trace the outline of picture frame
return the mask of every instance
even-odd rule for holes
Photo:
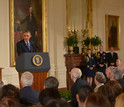
[[[33,11],[32,11],[37,22],[36,23],[37,28],[34,36],[31,31],[30,31],[32,35],[32,39],[34,37],[36,38],[32,40],[35,42],[36,42],[39,47],[40,47],[38,51],[37,49],[37,52],[46,52],[47,50],[47,15],[46,4],[46,0],[35,0],[37,1],[33,0],[10,0],[10,31],[10,53],[11,51],[10,56],[10,66],[12,67],[16,65],[16,57],[18,57],[17,53],[16,44],[18,42],[23,39],[23,32],[26,30],[28,30],[27,26],[27,22],[22,23],[22,21],[24,21],[29,14],[30,10],[28,9],[31,7]]]
[[[115,51],[116,50],[120,50],[120,16],[110,15],[106,15],[105,17],[106,27],[105,25],[106,29],[106,49],[107,51],[110,50],[110,47],[113,47]]]

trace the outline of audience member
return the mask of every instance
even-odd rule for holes
[[[80,87],[76,96],[78,104],[78,107],[84,107],[84,103],[86,99],[86,98],[89,94],[93,93],[93,88],[92,90],[91,86],[87,85],[82,86]]]
[[[72,99],[71,102],[72,107],[78,107],[78,103],[76,99],[76,95],[78,91],[79,88],[84,85],[88,85],[90,84],[86,81],[81,79],[82,72],[81,71],[79,68],[73,68],[70,73],[71,78],[74,83],[71,88]]]
[[[104,74],[101,72],[97,72],[95,76],[95,81],[96,87],[94,88],[94,92],[98,92],[96,91],[98,90],[100,86],[104,85],[105,81],[106,83],[106,78]]]
[[[93,56],[92,54],[91,56],[91,49],[88,49],[87,54],[85,59],[86,71],[87,82],[91,85],[92,85],[93,78],[95,75],[94,70],[95,64],[95,60]]]
[[[123,89],[123,93],[124,91],[124,81],[123,74],[121,69],[117,67],[111,69],[111,74],[110,79],[113,80],[117,80],[119,82]]]
[[[99,47],[99,52],[96,53],[96,61],[97,69],[98,71],[103,73],[105,76],[106,63],[107,59],[106,61],[106,54],[103,50],[103,46],[101,44]]]
[[[0,107],[21,107],[19,100],[13,97],[3,97],[1,101],[0,102]]]
[[[45,80],[45,83],[44,88],[54,88],[58,89],[59,83],[57,79],[55,77],[51,76],[49,77]]]
[[[21,76],[21,84],[23,88],[20,90],[20,101],[22,104],[29,105],[35,105],[40,101],[38,100],[40,92],[36,90],[35,91],[32,87],[33,80],[33,76],[32,73],[28,72],[24,72]]]
[[[93,94],[90,94],[87,98],[85,103],[86,107],[111,107],[111,105],[108,99],[104,96],[100,94],[96,93],[91,93]]]
[[[119,59],[117,59],[116,62],[116,66],[121,69],[122,69],[122,73],[124,74],[124,65],[121,64],[121,60]]]
[[[43,107],[71,107],[71,105],[64,100],[62,99],[58,99],[60,100],[51,100]]]
[[[114,107],[115,100],[115,96],[111,87],[107,85],[104,85],[100,87],[99,88],[97,92],[99,94],[101,94],[107,97],[111,104],[111,107]]]
[[[122,87],[119,83],[119,82],[115,80],[111,80],[106,83],[106,84],[112,88],[113,92],[115,95],[116,98],[119,94],[123,93],[122,92]]]
[[[124,93],[123,93],[118,96],[117,97],[115,103],[115,107],[124,107]]]
[[[4,97],[13,97],[19,100],[20,98],[19,89],[13,85],[12,84],[8,84],[6,85],[5,85],[1,88],[0,93],[0,99],[2,99]]]
[[[44,106],[49,100],[54,99],[60,99],[61,97],[59,93],[58,89],[54,88],[45,88],[47,89],[43,89],[40,93],[39,98],[40,104]]]
[[[116,61],[118,58],[118,54],[114,52],[114,48],[112,47],[111,46],[110,51],[111,52],[107,53],[107,59],[108,67],[111,66],[116,66]]]

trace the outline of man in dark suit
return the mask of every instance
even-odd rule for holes
[[[103,73],[105,76],[106,63],[107,57],[106,59],[106,54],[103,50],[103,46],[101,44],[99,47],[99,50],[96,54],[96,63],[97,69],[98,71]]]
[[[38,100],[40,92],[36,90],[35,91],[32,87],[33,80],[33,76],[32,73],[28,72],[24,72],[21,76],[21,84],[23,88],[20,90],[20,100],[21,104],[28,105],[26,106],[35,105],[40,101]]]
[[[118,54],[114,52],[114,48],[112,47],[111,46],[110,51],[107,55],[107,59],[108,67],[111,66],[116,66],[116,61],[118,58]]]
[[[78,89],[82,86],[84,85],[88,85],[90,84],[86,81],[81,79],[82,72],[81,71],[79,68],[73,68],[70,73],[71,77],[71,78],[74,83],[71,88],[72,99],[71,102],[72,107],[78,107],[78,103],[76,99],[76,94],[78,93]]]
[[[31,36],[30,31],[26,31],[23,33],[23,37],[24,39],[18,42],[17,45],[17,51],[18,55],[19,55],[26,52],[35,52],[34,48],[35,46],[34,42],[32,41],[30,41]]]

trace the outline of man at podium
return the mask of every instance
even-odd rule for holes
[[[19,41],[17,44],[17,50],[18,56],[23,53],[28,52],[35,52],[35,48],[33,47],[35,47],[35,43],[34,42],[30,40],[31,36],[31,35],[30,31],[25,31],[23,34],[23,40]]]

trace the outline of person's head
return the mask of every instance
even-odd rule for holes
[[[58,89],[54,88],[45,88],[47,89],[43,89],[40,93],[39,97],[39,101],[41,105],[45,105],[49,100],[54,99],[60,99],[61,97],[59,93]]]
[[[31,35],[30,31],[26,31],[23,33],[23,37],[26,42],[28,42],[30,40],[31,36]]]
[[[87,52],[87,54],[91,54],[91,49],[88,49]]]
[[[11,97],[3,97],[1,101],[0,102],[0,107],[21,107],[20,104],[19,100],[15,99],[17,98]]]
[[[110,47],[110,51],[113,52],[114,51],[114,47]]]
[[[21,79],[21,83],[23,87],[26,86],[31,86],[33,82],[33,77],[32,73],[31,73],[27,71],[23,73],[22,72]]]
[[[123,78],[123,74],[121,69],[117,67],[114,67],[112,68],[111,69],[110,79],[112,80],[118,80]]]
[[[116,66],[119,66],[121,64],[121,60],[119,59],[117,59],[116,62]]]
[[[86,98],[89,94],[93,93],[93,91],[92,87],[88,85],[85,85],[80,87],[76,96],[79,106],[84,105],[84,103],[86,99]]]
[[[112,105],[114,105],[115,99],[115,95],[111,87],[107,85],[103,85],[99,87],[97,93],[100,94],[101,94],[107,97],[111,104]]]
[[[115,107],[124,107],[124,93],[123,93],[118,96],[117,97],[115,103]]]
[[[119,94],[123,93],[122,92],[122,87],[119,83],[119,82],[115,80],[111,80],[106,83],[106,84],[112,88],[113,92],[115,95],[116,98]]]
[[[55,77],[51,76],[49,77],[45,80],[45,83],[44,88],[54,88],[58,89],[59,83],[57,79]]]
[[[85,102],[86,107],[111,107],[111,105],[108,99],[104,96],[100,94],[96,93],[91,93],[87,98]]]
[[[103,51],[103,46],[101,44],[99,47],[99,51]]]
[[[82,74],[82,73],[80,69],[78,68],[73,68],[70,73],[71,77],[71,78],[74,82],[83,75]]]
[[[29,7],[29,13],[31,14],[33,12],[33,8],[31,7]]]
[[[2,99],[4,97],[10,97],[8,96],[13,97],[14,97],[18,99],[20,99],[19,89],[13,85],[11,84],[6,84],[8,85],[4,85],[1,89],[0,92],[1,96],[0,94],[0,99]]]
[[[97,72],[95,76],[95,84],[98,85],[100,83],[105,83],[106,82],[106,78],[102,72]]]
[[[51,100],[43,107],[71,107],[71,105],[64,100],[63,99],[59,99],[57,100]]]

